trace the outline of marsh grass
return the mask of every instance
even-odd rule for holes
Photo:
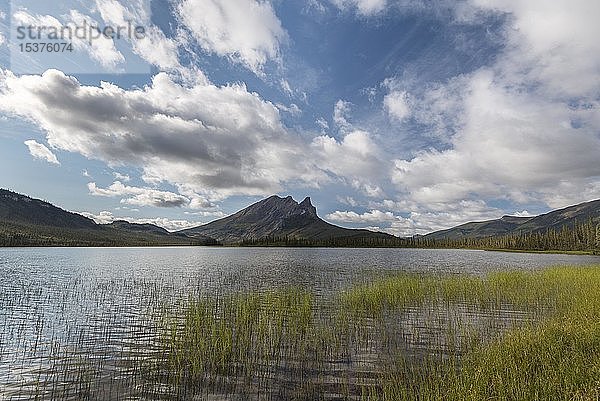
[[[243,400],[592,400],[600,400],[600,266],[590,267],[560,267],[528,272],[497,272],[485,276],[414,274],[396,274],[356,283],[343,291],[326,293],[293,287],[254,291],[228,285],[226,294],[194,282],[173,294],[174,284],[135,279],[84,281],[74,279],[61,286],[24,286],[13,293],[0,293],[0,338],[7,340],[0,342],[0,399],[75,400],[155,399],[166,400],[222,399]]]
[[[304,289],[292,288],[190,300],[181,315],[167,320],[164,338],[167,367],[174,387],[187,396],[214,393],[240,394],[265,399],[465,400],[597,400],[600,392],[600,267],[561,267],[532,272],[500,272],[481,277],[462,275],[445,276],[401,274],[357,285],[332,297],[320,299]]]
[[[321,321],[315,310],[315,295],[301,289],[291,288],[268,292],[231,295],[222,298],[214,297],[191,301],[182,319],[173,319],[167,323],[164,340],[167,345],[168,369],[176,374],[172,377],[177,387],[186,395],[207,391],[221,391],[229,389],[244,394],[287,394],[288,389],[292,388],[296,397],[303,393],[313,399],[318,388],[323,387],[323,376],[328,370],[325,365],[334,364],[336,358],[342,358],[340,333]]]

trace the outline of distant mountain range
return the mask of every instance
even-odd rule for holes
[[[455,240],[459,239],[470,238],[479,239],[477,238],[495,237],[513,234],[526,234],[544,232],[550,229],[559,230],[565,227],[572,227],[576,222],[583,223],[590,220],[596,224],[600,224],[600,200],[595,200],[554,211],[534,217],[526,217],[504,216],[500,219],[478,222],[472,222],[460,225],[456,227],[431,233],[424,237],[437,240],[446,239]]]
[[[395,239],[392,235],[365,230],[341,228],[326,222],[318,217],[316,209],[308,197],[298,204],[291,196],[284,198],[277,196],[271,196],[252,205],[230,216],[212,222],[202,226],[182,231],[187,235],[193,237],[199,235],[213,238],[223,243],[228,244],[251,240],[259,240],[265,238],[286,238],[299,240],[322,241],[330,239],[366,240],[389,239]]]
[[[191,238],[183,234],[171,233],[164,229],[150,224],[135,224],[123,221],[116,221],[110,224],[103,225],[97,224],[92,220],[79,214],[66,211],[47,202],[6,190],[0,188],[0,246],[148,246],[171,245],[203,245],[216,244],[214,240],[199,236]]]
[[[123,221],[116,221],[110,224],[97,224],[92,220],[76,213],[66,211],[46,202],[6,190],[0,189],[0,246],[132,246],[155,245],[201,245],[234,244],[249,240],[259,240],[267,238],[288,238],[315,241],[334,239],[363,240],[396,239],[388,234],[342,228],[328,223],[319,218],[309,197],[299,204],[290,197],[284,198],[273,196],[258,202],[232,215],[196,228],[171,233],[160,227],[150,224],[136,224]]]
[[[308,197],[299,203],[290,197],[271,196],[229,216],[201,226],[172,233],[160,227],[150,224],[136,224],[124,221],[118,221],[103,225],[81,215],[63,210],[46,202],[0,188],[0,246],[135,246],[158,245],[204,245],[267,244],[361,246],[401,246],[424,245],[411,239],[398,238],[388,234],[359,229],[349,229],[336,226],[322,220]],[[559,230],[564,227],[571,227],[576,223],[591,221],[595,224],[600,224],[600,199],[533,217],[505,216],[499,219],[480,222],[471,222],[446,230],[438,231],[418,238],[437,240],[449,240],[476,239],[542,232],[552,229]]]

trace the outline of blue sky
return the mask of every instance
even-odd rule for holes
[[[105,223],[117,218],[153,222],[172,230],[200,224],[231,213],[274,192],[300,200],[310,195],[320,214],[330,222],[349,227],[365,227],[401,235],[420,234],[469,221],[496,218],[506,214],[533,214],[600,197],[600,82],[599,5],[584,0],[547,2],[506,0],[312,0],[301,2],[254,0],[105,0],[44,3],[28,0],[0,1],[0,186],[47,200]],[[24,54],[15,35],[19,26],[81,26],[84,22],[101,27],[144,26],[145,38],[73,40],[75,51],[57,54]]]

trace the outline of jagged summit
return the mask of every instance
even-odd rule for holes
[[[306,210],[306,212],[312,215],[317,216],[316,208],[315,207],[311,202],[311,201],[310,197],[306,197],[299,205],[302,209],[302,210]]]
[[[293,216],[306,214],[310,216],[317,217],[316,212],[316,208],[312,205],[309,196],[300,203],[296,202],[290,195],[284,198],[275,195],[249,206],[230,217],[244,217],[251,220],[267,220],[271,221],[275,220],[282,221]]]
[[[232,215],[202,226],[182,231],[188,236],[202,235],[214,238],[223,243],[234,243],[246,240],[253,240],[265,238],[271,236],[282,237],[286,236],[297,239],[319,240],[332,238],[349,237],[392,237],[382,233],[375,233],[365,230],[352,230],[335,226],[324,221],[318,217],[316,208],[312,203],[310,197],[306,197],[302,202],[298,203],[290,196],[283,198],[277,195],[273,195],[250,206]]]

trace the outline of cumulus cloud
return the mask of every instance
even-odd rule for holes
[[[508,199],[519,204],[541,200],[554,208],[600,197],[600,165],[597,161],[600,149],[600,44],[594,38],[600,35],[600,28],[592,16],[600,13],[600,5],[583,0],[553,2],[552,8],[542,1],[519,2],[507,0],[484,1],[472,1],[471,5],[486,13],[501,13],[508,17],[505,31],[506,45],[493,64],[426,90],[417,101],[416,120],[430,124],[434,131],[445,132],[446,146],[419,151],[410,158],[395,160],[393,179],[399,189],[411,199],[420,203],[449,202],[472,199]]]
[[[513,216],[520,217],[533,217],[536,216],[532,214],[528,211],[527,210],[523,210],[512,214]]]
[[[405,237],[417,234],[425,234],[439,230],[450,228],[471,221],[482,221],[500,218],[504,214],[501,210],[488,206],[483,200],[473,201],[465,200],[453,203],[424,204],[406,200],[395,201],[391,200],[371,201],[369,206],[374,208],[367,212],[360,214],[353,211],[337,211],[325,216],[330,221],[341,224],[349,224],[362,227],[374,231],[385,232],[396,236]]]
[[[88,188],[91,194],[95,196],[110,197],[124,197],[121,201],[121,203],[138,206],[144,206],[165,207],[165,208],[186,206],[190,204],[190,199],[184,196],[174,193],[166,191],[162,191],[154,189],[129,186],[124,185],[120,181],[116,181],[107,188],[100,188],[93,182],[88,184]]]
[[[510,18],[506,31],[508,47],[506,57],[500,60],[500,65],[504,72],[513,75],[507,79],[542,84],[541,92],[554,98],[577,97],[597,97],[600,87],[600,43],[596,39],[600,33],[600,27],[595,16],[600,15],[600,3],[583,0],[556,0],[549,6],[545,0],[533,0],[524,2],[511,0],[491,0],[487,1],[471,0],[474,5],[489,12],[499,12],[507,14]]]
[[[265,0],[230,0],[226,1],[212,0],[182,0],[177,5],[176,9],[180,20],[191,32],[194,38],[205,51],[226,57],[245,66],[257,74],[262,75],[262,70],[267,61],[279,59],[280,54],[280,46],[288,37],[270,2]]]
[[[184,68],[179,62],[178,53],[179,42],[171,38],[167,38],[161,29],[152,24],[151,15],[150,2],[144,1],[136,1],[125,4],[117,0],[95,0],[96,8],[104,21],[113,26],[126,26],[132,22],[145,28],[145,34],[143,38],[126,38],[130,43],[134,52],[149,63],[154,65],[163,71],[179,72],[185,78],[205,81],[206,79],[201,71]]]
[[[398,219],[392,212],[384,212],[377,210],[371,210],[371,211],[361,214],[351,211],[336,211],[327,215],[325,218],[332,222],[349,223],[370,223],[368,224],[377,223],[392,222]]]
[[[464,110],[462,125],[450,141],[453,147],[443,150],[429,150],[418,154],[410,160],[396,160],[393,178],[398,186],[410,193],[415,200],[425,202],[455,201],[468,198],[474,195],[487,198],[502,197],[521,202],[541,197],[549,205],[555,207],[566,205],[554,201],[557,186],[562,182],[593,184],[600,175],[600,165],[596,162],[600,149],[600,141],[597,105],[590,108],[575,108],[567,102],[550,101],[533,94],[506,87],[503,83],[497,82],[493,71],[483,70],[468,77],[463,94]],[[583,187],[575,192],[581,195]]]
[[[351,124],[348,121],[348,117],[351,111],[351,103],[340,99],[334,104],[333,120],[336,126],[342,131],[350,128]]]
[[[390,91],[384,98],[383,103],[384,107],[391,119],[401,121],[409,117],[411,113],[408,98],[408,93],[405,91]]]
[[[354,130],[344,136],[341,141],[327,135],[317,136],[311,144],[311,153],[319,163],[321,168],[336,175],[344,180],[355,188],[360,190],[368,196],[376,197],[382,195],[382,189],[375,182],[379,182],[382,171],[389,171],[389,167],[380,148],[371,137],[369,132],[361,130]]]
[[[173,232],[195,227],[196,227],[204,223],[179,219],[155,218],[143,218],[121,217],[116,217],[111,211],[101,211],[100,213],[96,214],[88,212],[80,212],[81,215],[93,219],[98,224],[109,224],[117,220],[126,221],[137,224],[152,224],[164,228],[169,231]]]
[[[28,147],[30,153],[34,158],[45,161],[52,164],[61,165],[57,158],[55,154],[54,154],[44,145],[39,143],[34,140],[28,140],[23,143]]]
[[[269,195],[289,184],[316,187],[336,179],[373,194],[382,192],[375,182],[381,180],[381,171],[391,171],[385,157],[368,132],[360,130],[351,131],[339,140],[324,134],[312,139],[289,133],[282,123],[276,106],[251,93],[241,84],[222,86],[197,82],[188,87],[176,82],[168,73],[158,73],[149,86],[127,90],[103,81],[99,87],[82,85],[74,78],[55,70],[50,70],[40,76],[16,76],[8,70],[0,72],[0,111],[29,120],[43,131],[52,147],[106,162],[111,167],[128,166],[142,168],[142,178],[153,187],[163,182],[171,184],[194,205],[198,196],[209,204],[233,195]]]
[[[50,70],[40,76],[16,76],[7,70],[0,73],[0,110],[30,120],[46,132],[49,143],[54,147],[104,161],[111,166],[129,165],[143,168],[143,178],[153,184],[165,182],[218,199],[235,194],[262,195],[278,192],[283,182],[294,181],[315,184],[327,179],[327,175],[317,166],[318,162],[306,155],[309,145],[297,136],[290,135],[281,123],[278,110],[274,105],[247,91],[245,85],[237,84],[218,87],[211,84],[196,83],[191,86],[183,86],[164,73],[160,73],[153,78],[152,84],[140,89],[125,90],[105,81],[99,87],[82,85],[74,78],[55,70]]]

